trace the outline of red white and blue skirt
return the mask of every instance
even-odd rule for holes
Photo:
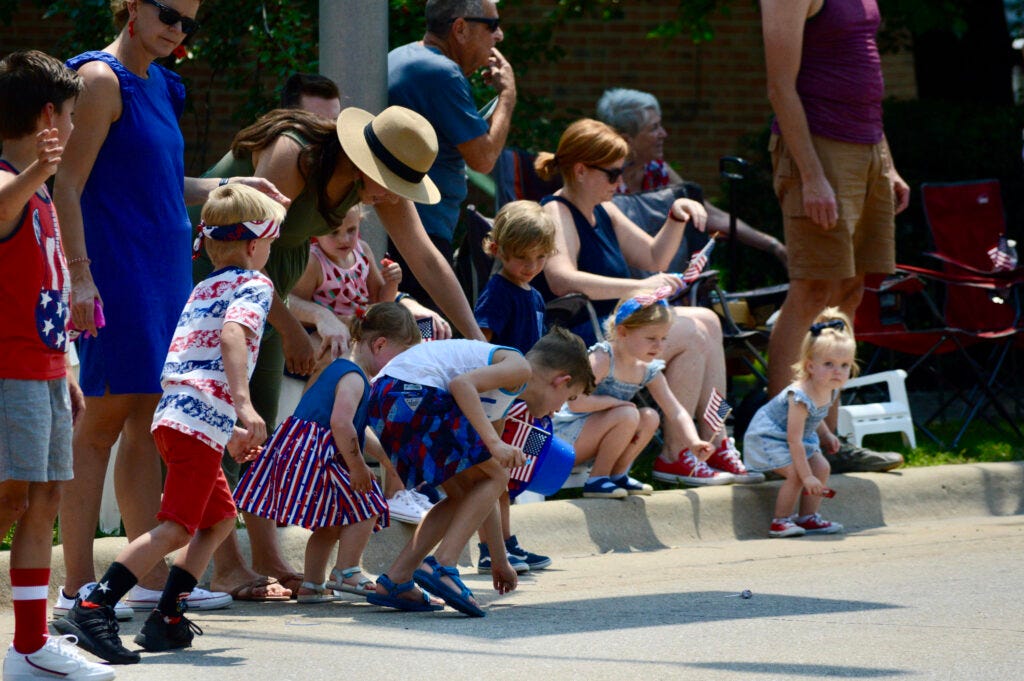
[[[352,491],[349,472],[337,451],[331,431],[318,423],[289,416],[274,432],[260,456],[245,471],[234,492],[234,498],[239,509],[283,524],[300,526],[310,530],[354,524],[376,516],[375,532],[389,525],[388,503],[375,479],[370,493],[358,494]]]

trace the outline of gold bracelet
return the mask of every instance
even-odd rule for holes
[[[77,257],[67,261],[67,265],[70,266],[80,263],[91,264],[91,259],[86,256],[81,257]]]

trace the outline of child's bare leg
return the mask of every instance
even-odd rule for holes
[[[136,576],[145,574],[150,570],[168,554],[184,547],[190,542],[190,536],[185,527],[173,521],[165,520],[151,530],[132,541],[120,552],[115,560],[121,564]]]
[[[316,584],[323,584],[326,580],[327,567],[333,548],[341,536],[341,526],[336,526],[315,529],[307,541],[304,560],[304,580]],[[311,590],[300,588],[299,593],[312,594]]]
[[[802,482],[797,475],[794,467],[791,463],[790,465],[777,469],[774,472],[785,478],[779,490],[775,507],[774,518],[784,518],[788,517],[792,514],[801,493],[803,486]]]
[[[815,452],[808,461],[812,473],[823,485],[827,485],[828,480],[830,473],[830,465],[821,452]],[[799,513],[802,516],[812,515],[818,512],[823,498],[817,495],[804,495],[800,496]]]
[[[441,565],[452,565],[456,563],[463,547],[492,511],[499,496],[508,488],[508,472],[491,458],[457,475],[462,479],[467,491],[434,553],[436,558]],[[489,536],[489,548],[499,547],[498,556],[504,551],[502,538],[497,536]],[[500,524],[496,522],[487,530],[492,530],[496,534],[500,534]]]
[[[15,569],[34,568],[50,568],[53,538],[53,524],[57,514],[61,483],[55,482],[42,483],[38,482],[10,481],[0,482],[0,502],[3,510],[4,536],[10,528],[9,517],[14,508],[19,509],[18,517],[11,519],[17,521],[10,554],[10,567]],[[23,502],[11,502],[23,498]]]
[[[198,577],[204,573],[216,549],[230,533],[234,531],[236,518],[232,516],[223,520],[208,528],[198,529],[182,550],[177,553],[173,564],[177,567],[186,571],[192,575]]]
[[[360,566],[361,559],[374,529],[378,517],[374,516],[358,523],[342,526],[340,530],[340,539],[335,566],[338,571]],[[353,586],[358,586],[358,576],[345,580]]]
[[[660,422],[657,412],[650,408],[645,407],[638,410],[638,422],[634,437],[629,443],[611,469],[611,477],[627,474],[635,460],[651,440]]]
[[[576,464],[595,458],[590,476],[595,477],[611,476],[612,468],[635,434],[639,423],[639,412],[633,404],[616,407],[590,415],[574,445],[576,453]]]

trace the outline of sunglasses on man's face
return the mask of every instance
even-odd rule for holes
[[[500,22],[500,17],[476,17],[468,16],[466,17],[462,17],[464,21],[476,23],[485,24],[490,33],[494,33],[499,28]]]
[[[165,5],[155,0],[141,0],[145,3],[153,6],[159,10],[158,18],[164,25],[173,26],[180,22],[181,26],[181,30],[186,36],[191,35],[200,28],[200,24],[193,18],[186,17],[182,15],[176,10]]]
[[[602,172],[606,177],[609,183],[616,183],[621,177],[624,171],[624,167],[612,168],[606,168],[594,165],[587,164],[587,167]]]

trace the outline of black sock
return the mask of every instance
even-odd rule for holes
[[[185,599],[190,594],[197,584],[197,579],[187,571],[177,566],[171,565],[166,583],[157,608],[166,618],[175,618],[180,616],[183,610],[180,606],[181,601]]]
[[[114,561],[92,591],[84,600],[99,605],[112,607],[138,582],[138,578],[127,568],[123,564]]]

